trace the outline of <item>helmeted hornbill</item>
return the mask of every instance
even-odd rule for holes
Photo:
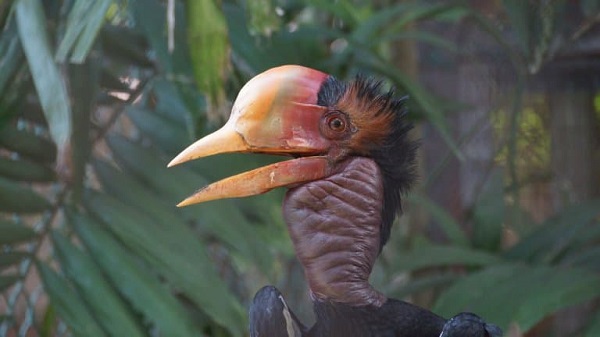
[[[416,146],[406,135],[412,126],[405,119],[404,99],[395,99],[392,92],[382,92],[381,83],[360,77],[348,84],[322,72],[301,66],[289,65],[271,69],[253,78],[241,90],[234,104],[229,121],[219,130],[195,142],[171,161],[170,166],[194,159],[220,153],[246,152],[288,155],[296,158],[263,167],[218,181],[200,190],[182,202],[180,206],[223,198],[250,196],[265,192],[277,187],[289,187],[283,206],[283,214],[299,260],[303,266],[314,304],[316,323],[310,328],[305,327],[295,316],[278,290],[273,287],[264,287],[256,295],[250,309],[250,336],[306,336],[473,337],[500,336],[501,330],[471,313],[461,313],[448,320],[407,302],[387,298],[371,286],[368,281],[374,262],[390,235],[390,227],[400,209],[400,197],[414,179],[414,161]]]

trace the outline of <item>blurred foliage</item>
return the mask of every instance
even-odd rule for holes
[[[273,66],[293,63],[318,68],[345,79],[359,73],[375,74],[411,97],[414,120],[430,122],[438,131],[454,155],[461,159],[459,144],[452,136],[446,116],[461,105],[432,95],[395,65],[389,45],[402,40],[416,41],[454,54],[459,50],[448,38],[413,25],[424,21],[452,24],[472,19],[508,54],[516,70],[538,71],[564,44],[564,35],[573,40],[584,34],[600,10],[594,1],[578,1],[586,14],[579,26],[560,28],[563,1],[549,1],[538,7],[527,1],[502,1],[518,44],[513,47],[491,21],[464,3],[397,2],[381,7],[378,2],[339,0],[158,1],[17,0],[0,2],[0,240],[0,289],[6,310],[0,314],[0,336],[12,331],[23,337],[36,328],[40,335],[115,336],[241,336],[247,333],[246,308],[256,289],[268,283],[288,288],[292,281],[293,253],[280,215],[281,191],[257,197],[177,209],[173,205],[205,183],[270,162],[270,157],[233,155],[213,158],[167,170],[166,163],[190,142],[218,126],[216,115],[250,77]],[[390,296],[404,298],[434,289],[433,311],[448,316],[463,310],[474,311],[505,328],[514,323],[526,332],[559,309],[600,298],[599,200],[574,205],[541,224],[517,224],[528,229],[513,246],[502,245],[509,216],[505,200],[511,196],[500,173],[492,175],[472,211],[473,230],[468,232],[446,211],[422,194],[411,195],[409,202],[422,205],[441,226],[449,241],[443,245],[422,237],[406,239],[399,230],[383,255],[372,280]],[[547,137],[542,118],[528,108],[522,110],[517,96],[513,111],[496,117],[496,129],[516,144],[514,150],[500,146],[499,160],[518,163],[517,156],[537,156],[541,167],[547,162]],[[27,289],[27,282],[39,274],[50,304],[36,307],[41,291]],[[600,335],[598,310],[581,335],[589,337]],[[542,148],[530,148],[528,137],[539,137]],[[174,19],[167,19],[168,5],[173,5]],[[17,310],[19,300],[29,308],[24,313]],[[174,49],[169,49],[169,30],[173,32]]]
[[[597,93],[594,97],[594,106],[596,118],[597,122],[600,123],[600,93]]]
[[[521,184],[539,180],[550,176],[550,158],[551,136],[549,130],[549,123],[548,108],[543,100],[542,96],[525,106],[521,113],[521,118],[518,131],[519,136],[517,140],[517,154],[516,163],[520,177]],[[501,110],[495,112],[491,115],[492,121],[496,134],[500,136],[506,134],[509,127],[509,115],[505,111]],[[496,157],[497,163],[505,163],[508,159],[508,146],[504,141]]]
[[[197,1],[191,0],[186,3],[187,7],[188,24],[187,28],[188,42],[195,78],[198,88],[208,96],[212,105],[208,112],[208,116],[214,119],[218,116],[212,116],[210,111],[216,111],[218,107],[224,105],[224,81],[229,60],[228,54],[229,48],[225,18],[218,6],[214,1]]]

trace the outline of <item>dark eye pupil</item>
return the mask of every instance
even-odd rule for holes
[[[330,122],[330,124],[331,128],[337,130],[343,127],[343,123],[340,119],[336,118]]]

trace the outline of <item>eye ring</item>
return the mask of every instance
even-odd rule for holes
[[[346,122],[339,116],[334,116],[336,115],[332,116],[329,116],[326,120],[326,122],[330,130],[337,132],[344,132],[346,128]]]
[[[348,116],[344,112],[337,110],[331,110],[326,113],[323,117],[321,121],[321,132],[326,138],[333,139],[344,139],[350,136],[352,126]]]

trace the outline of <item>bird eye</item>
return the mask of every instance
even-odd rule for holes
[[[343,112],[335,110],[333,110],[326,113],[321,121],[321,131],[324,136],[330,139],[343,139],[349,136],[351,132],[352,126],[347,115]]]
[[[345,127],[345,121],[338,117],[330,117],[332,118],[328,118],[328,125],[331,130],[339,132],[344,131]]]

